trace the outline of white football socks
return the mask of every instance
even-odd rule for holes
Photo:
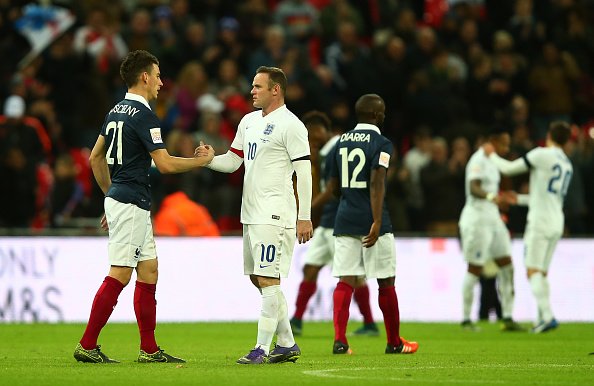
[[[508,264],[500,268],[497,277],[498,290],[501,298],[501,302],[502,316],[505,319],[510,319],[512,318],[514,303],[514,294],[513,275],[514,269],[512,264]]]
[[[278,343],[279,346],[286,347],[292,347],[295,343],[294,337],[293,335],[289,317],[288,316],[288,311],[286,299],[281,289],[277,294],[277,297],[279,305],[278,323],[276,331]]]
[[[536,272],[531,275],[529,281],[538,306],[540,320],[537,321],[537,325],[540,321],[549,322],[553,317],[553,313],[551,307],[549,298],[550,294],[550,289],[549,285],[548,278],[544,276],[542,272]]]
[[[463,281],[462,289],[463,301],[463,321],[470,320],[470,315],[474,298],[474,289],[479,280],[479,277],[466,271]]]
[[[255,347],[259,347],[263,349],[268,356],[271,344],[275,333],[277,329],[278,318],[280,305],[278,295],[281,291],[280,285],[275,285],[273,286],[265,287],[261,289],[262,297],[262,306],[261,313],[258,324],[258,328],[257,343]]]

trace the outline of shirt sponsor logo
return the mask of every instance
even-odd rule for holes
[[[384,167],[387,168],[389,167],[390,157],[390,156],[388,153],[384,152],[380,152],[379,161],[379,165]]]
[[[160,128],[151,128],[150,131],[151,137],[154,144],[161,143],[163,143],[161,135]]]
[[[275,125],[268,123],[263,133],[265,134],[263,135],[270,135],[273,131],[275,127]]]

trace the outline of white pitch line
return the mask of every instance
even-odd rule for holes
[[[401,377],[376,377],[336,374],[337,372],[350,371],[377,370],[387,370],[384,368],[349,368],[345,369],[334,369],[312,370],[302,371],[303,374],[319,377],[328,378],[353,379],[403,381],[413,381],[418,382],[422,380],[412,376],[403,378]],[[574,367],[574,364],[533,364],[518,365],[520,364],[508,364],[510,365],[501,364],[470,365],[474,368],[511,368],[534,367]],[[440,383],[477,383],[492,384],[507,383],[512,381],[475,379],[469,380],[464,380],[448,379],[440,380],[432,379],[431,382]],[[466,366],[431,366],[409,367],[399,367],[398,370],[418,370],[441,369],[456,369]],[[559,383],[554,381],[544,382],[550,384]],[[586,367],[594,367],[592,366],[583,366]]]

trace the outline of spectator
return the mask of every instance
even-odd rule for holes
[[[185,64],[178,75],[177,83],[178,87],[177,98],[177,102],[180,112],[180,129],[183,131],[189,131],[190,127],[196,120],[198,116],[196,105],[198,98],[209,91],[208,77],[202,64],[197,61],[190,61]]]
[[[285,30],[285,34],[288,44],[306,45],[309,38],[318,35],[318,19],[319,15],[317,10],[308,2],[304,0],[282,0],[278,5],[274,13],[274,20],[275,24],[283,26]]]
[[[346,0],[331,0],[321,11],[319,20],[321,29],[322,46],[326,46],[332,43],[339,24],[343,21],[347,21],[352,22],[356,29],[357,35],[363,35],[364,31],[364,22],[360,13]]]
[[[255,73],[258,67],[263,65],[268,66],[274,66],[278,67],[289,49],[285,43],[285,34],[283,28],[278,25],[272,25],[267,27],[264,36],[264,43],[251,53],[249,60],[249,64],[247,74],[251,74]]]
[[[25,102],[20,96],[12,95],[4,103],[4,115],[0,117],[0,180],[10,182],[10,188],[0,189],[0,202],[8,203],[0,206],[0,224],[5,227],[13,227],[26,228],[30,227],[35,216],[37,208],[36,201],[36,191],[37,185],[36,168],[44,160],[44,146],[36,128],[32,125],[32,121],[25,116]]]
[[[431,161],[424,167],[420,170],[420,181],[425,201],[424,208],[427,223],[425,231],[432,233],[455,235],[458,229],[457,225],[458,217],[460,212],[454,206],[456,193],[454,183],[455,179],[448,161],[448,149],[447,142],[441,136],[433,139],[431,154]]]
[[[72,157],[66,153],[62,153],[56,159],[54,166],[54,182],[49,197],[49,219],[51,227],[72,227],[77,225],[69,220],[73,218],[82,216],[84,213],[84,190],[83,186],[77,179],[78,170]]]

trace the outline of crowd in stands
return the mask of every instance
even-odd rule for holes
[[[153,108],[161,121],[164,138],[170,154],[189,157],[200,140],[213,145],[218,155],[227,151],[241,117],[252,109],[250,91],[255,70],[261,65],[282,67],[289,80],[285,103],[299,118],[312,109],[326,112],[338,132],[355,127],[354,102],[364,93],[377,93],[386,101],[386,121],[382,132],[395,143],[395,151],[388,177],[388,200],[395,232],[433,232],[453,234],[464,202],[464,170],[470,156],[484,140],[484,132],[496,122],[507,126],[512,138],[511,159],[520,157],[535,146],[543,145],[549,123],[558,119],[573,123],[573,137],[567,149],[575,170],[565,203],[568,235],[593,234],[594,230],[594,0],[378,0],[374,1],[320,0],[64,0],[52,2],[73,12],[78,21],[32,61],[22,62],[31,46],[13,27],[27,1],[0,0],[0,100],[2,108],[0,119],[0,228],[40,228],[80,226],[78,219],[99,218],[103,213],[101,193],[88,166],[88,152],[98,136],[106,113],[123,98],[126,88],[119,75],[119,64],[129,50],[145,49],[159,57],[163,86]],[[222,235],[240,231],[239,215],[242,171],[227,175],[200,168],[169,181],[153,169],[153,209],[156,215],[168,194],[178,192],[206,209]],[[511,231],[523,232],[526,209],[511,208],[506,213]],[[527,178],[502,179],[503,188],[526,192]]]

